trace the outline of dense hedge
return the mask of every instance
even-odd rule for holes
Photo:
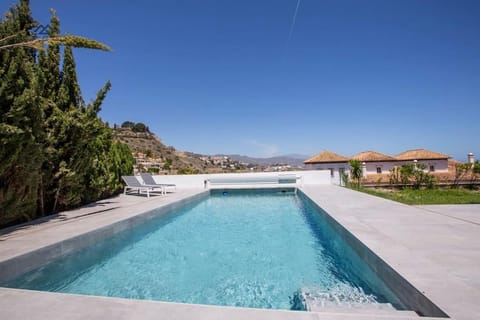
[[[25,47],[0,48],[0,227],[29,220],[109,196],[121,189],[121,175],[131,174],[134,160],[128,146],[114,141],[112,129],[97,116],[110,86],[109,82],[100,90],[93,102],[85,104],[77,79],[76,68],[72,48],[68,46],[45,45],[45,50],[38,51]],[[0,39],[2,45],[32,40],[37,37],[32,31],[38,25],[31,15],[28,1],[22,0],[19,4],[11,8],[0,22]],[[60,35],[59,20],[53,11],[48,36],[53,37]]]

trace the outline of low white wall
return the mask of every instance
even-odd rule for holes
[[[349,174],[350,167],[347,162],[343,162],[345,163],[329,163],[315,164],[311,166],[314,170],[327,171],[330,177],[332,185],[333,184],[338,185],[342,185],[342,172],[345,173]]]
[[[204,181],[213,178],[218,178],[225,179],[231,177],[237,179],[245,178],[247,181],[249,177],[273,176],[277,177],[278,176],[294,174],[302,178],[297,180],[297,185],[310,185],[331,184],[330,172],[325,170],[309,170],[307,171],[298,171],[276,172],[246,173],[236,173],[214,174],[179,175],[157,175],[153,177],[157,183],[171,183],[176,184],[177,187],[182,188],[205,188]]]
[[[302,181],[303,185],[320,185],[331,184],[331,182],[330,171],[324,170],[310,170],[306,171],[296,171],[291,173],[296,173],[297,175],[302,176]]]

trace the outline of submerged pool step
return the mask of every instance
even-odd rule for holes
[[[363,303],[339,301],[334,299],[318,299],[318,296],[313,298],[309,294],[302,293],[303,299],[303,303],[306,309],[311,312],[328,313],[351,314],[362,315],[381,316],[386,317],[412,319],[420,316],[413,311],[407,310],[397,310],[389,303]]]
[[[308,311],[322,313],[337,313],[350,314],[350,313],[358,315],[375,315],[390,316],[411,318],[414,317],[419,317],[418,314],[413,311],[405,310],[397,310],[393,308],[371,307],[372,308],[362,307],[336,306],[308,306]]]
[[[403,320],[435,320],[442,319],[444,318],[432,317],[419,317],[416,313],[409,311],[399,311],[396,313],[366,313],[344,312],[310,312],[318,316],[319,319],[340,320]]]
[[[329,313],[350,314],[369,316],[377,316],[397,318],[402,319],[400,318],[410,319],[419,317],[418,314],[413,311],[405,310],[398,310],[394,308],[389,304],[361,305],[341,305],[327,304],[323,305],[313,304],[306,303],[308,311],[322,313]]]

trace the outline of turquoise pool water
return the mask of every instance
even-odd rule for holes
[[[0,285],[11,287],[70,293],[217,305],[285,309],[301,309],[302,305],[297,298],[302,296],[320,303],[347,304],[365,304],[388,303],[401,307],[394,297],[377,277],[333,231],[329,225],[321,220],[316,209],[301,196],[291,193],[271,192],[253,193],[251,192],[216,192],[204,200],[187,206],[181,210],[155,219],[94,246],[61,259],[12,281]]]

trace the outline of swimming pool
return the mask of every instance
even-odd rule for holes
[[[284,309],[302,309],[301,297],[305,297],[311,303],[353,305],[388,303],[403,308],[397,299],[334,230],[329,224],[322,220],[317,210],[301,194],[297,195],[292,190],[274,191],[267,192],[219,191],[202,200],[156,218],[107,240],[60,259],[11,281],[0,284],[9,287],[71,293],[218,305]]]

